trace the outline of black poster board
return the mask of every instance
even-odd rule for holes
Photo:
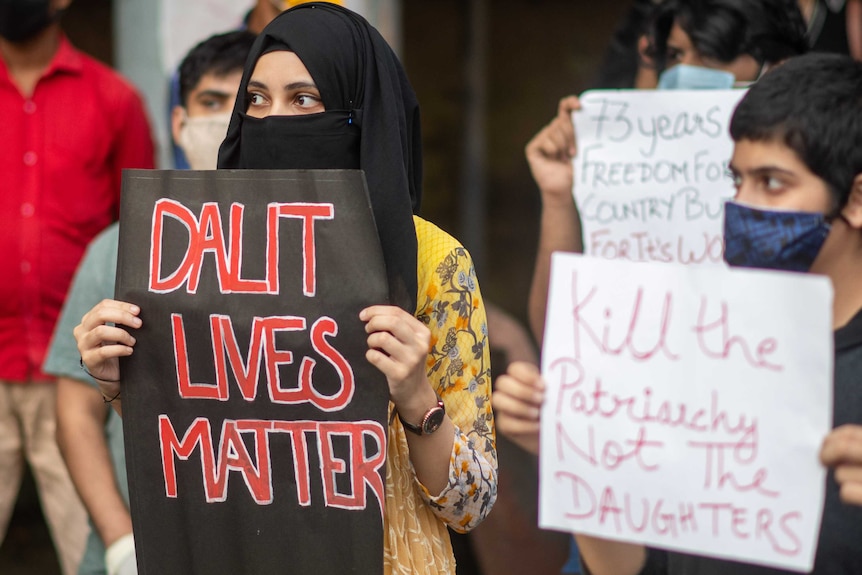
[[[143,327],[135,331],[134,354],[121,361],[124,432],[132,514],[139,570],[142,575],[316,573],[382,573],[383,523],[388,388],[384,376],[365,360],[366,335],[358,314],[365,306],[387,302],[387,280],[363,172],[355,171],[129,171],[124,172],[116,298],[140,305]]]

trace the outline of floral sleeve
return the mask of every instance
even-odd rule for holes
[[[494,504],[497,493],[497,461],[493,418],[490,399],[491,385],[486,316],[473,265],[468,252],[446,235],[454,245],[436,266],[425,263],[433,272],[427,279],[424,297],[419,298],[417,315],[431,330],[431,346],[427,363],[429,379],[444,402],[449,416],[455,426],[455,440],[450,460],[449,483],[440,494],[433,496],[422,485],[421,494],[436,515],[455,531],[468,532],[485,518]]]

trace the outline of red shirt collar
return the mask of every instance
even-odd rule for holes
[[[80,53],[74,48],[65,35],[61,33],[59,39],[59,46],[43,76],[46,77],[58,72],[67,72],[75,74],[79,74],[83,68],[83,62]]]
[[[63,73],[80,74],[83,68],[83,60],[80,54],[71,44],[64,34],[60,33],[58,48],[51,60],[42,77],[47,77],[56,73]],[[11,82],[6,63],[0,57],[0,80]]]

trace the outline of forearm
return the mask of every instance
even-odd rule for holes
[[[131,518],[117,486],[104,432],[104,420],[107,413],[99,392],[85,383],[60,377],[58,381],[57,421],[57,440],[75,486],[98,532],[106,547],[122,536],[132,531]]]
[[[589,570],[589,575],[636,575],[643,569],[646,562],[647,554],[645,546],[608,540],[585,535],[574,534],[582,560]]]
[[[106,382],[94,378],[99,387],[99,391],[103,404],[108,405],[116,412],[118,416],[122,417],[122,401],[120,389],[120,383],[117,381]]]
[[[507,363],[518,361],[526,361],[536,363],[538,360],[534,342],[530,334],[524,326],[495,305],[485,300],[485,307],[487,318],[488,331],[492,336],[494,343],[493,348],[504,351]]]
[[[120,383],[119,381],[105,381],[94,378],[99,387],[99,392],[101,396],[102,403],[108,406],[116,412],[118,416],[122,417],[122,401]]]
[[[481,523],[491,511],[497,498],[497,469],[495,455],[481,450],[488,445],[482,445],[484,439],[475,437],[468,438],[453,420],[455,427],[454,442],[450,460],[448,485],[435,495],[425,490],[425,498],[435,515],[454,531],[465,533],[470,531]]]
[[[118,416],[122,417],[122,402],[120,397],[118,397],[109,402],[110,407],[116,412]]]
[[[447,486],[449,479],[450,457],[453,449],[455,428],[447,414],[440,428],[430,435],[418,435],[405,429],[405,433],[409,450],[409,456],[417,478],[431,494],[437,495]],[[416,396],[409,406],[396,407],[399,411],[399,415],[406,421],[415,425],[419,424],[429,408],[435,405],[437,401],[437,397],[429,383],[427,390]]]
[[[531,330],[537,342],[541,345],[543,336],[550,277],[550,266],[551,254],[556,251],[581,252],[583,248],[580,218],[572,195],[568,194],[562,197],[549,197],[543,193],[543,205],[540,226],[540,237],[529,297],[528,312]]]

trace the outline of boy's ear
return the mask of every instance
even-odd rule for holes
[[[185,110],[182,106],[176,105],[171,112],[171,130],[173,142],[178,145],[180,137],[181,128],[185,121],[186,115]]]
[[[862,173],[859,173],[854,179],[851,191],[847,203],[843,209],[842,214],[848,223],[856,229],[862,229]]]

